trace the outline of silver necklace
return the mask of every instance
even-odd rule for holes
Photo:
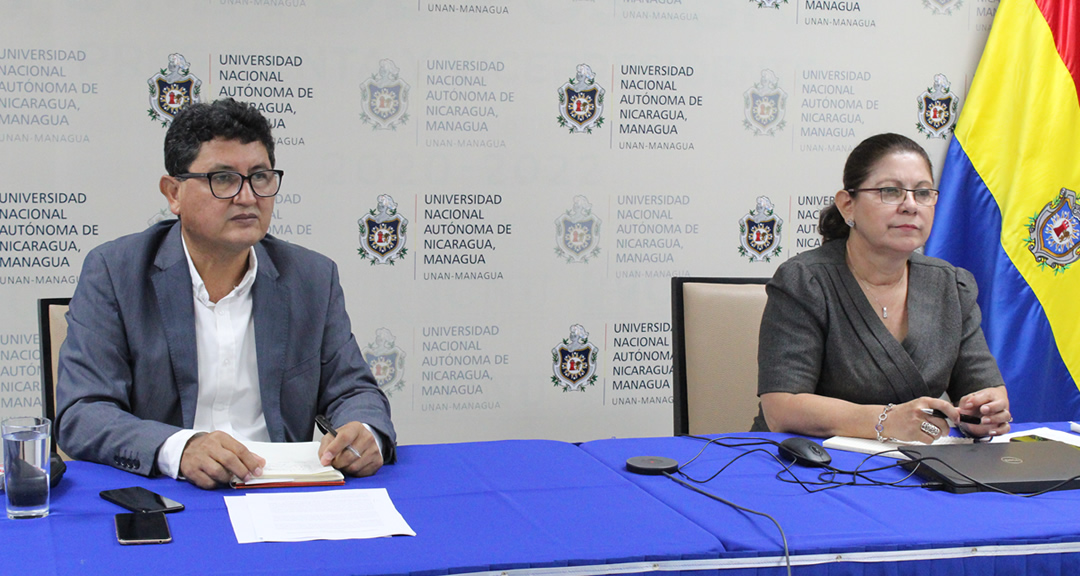
[[[873,285],[859,275],[852,264],[849,256],[847,259],[849,268],[866,295],[867,293],[881,309],[881,314],[883,319],[888,319],[888,314],[887,306],[882,303],[870,289]],[[898,285],[905,279],[907,270],[905,265],[905,271],[897,281],[885,287],[886,291],[894,288]]]
[[[864,292],[870,295],[870,296],[881,309],[881,314],[883,319],[887,319],[888,315],[887,306],[883,305],[874,294],[864,287]],[[857,277],[861,285],[863,281]]]

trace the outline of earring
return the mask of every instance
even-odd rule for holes
[[[854,220],[852,219],[848,219],[844,222],[851,228],[855,228],[856,224]]]

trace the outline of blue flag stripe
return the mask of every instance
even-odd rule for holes
[[[926,253],[967,269],[979,279],[979,305],[983,313],[982,326],[992,353],[996,358],[1009,391],[1011,411],[1018,421],[1061,421],[1077,419],[1080,412],[1080,394],[1057,348],[1048,319],[1033,291],[1006,254],[1001,244],[1002,217],[997,202],[975,169],[958,139],[952,138],[940,180],[941,193],[935,213],[935,226],[926,246]]]

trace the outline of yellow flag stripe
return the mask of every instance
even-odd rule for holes
[[[1080,375],[1080,261],[1061,274],[1039,266],[1027,246],[1028,224],[1064,187],[1080,192],[1080,105],[1072,76],[1057,51],[1052,32],[1034,0],[1003,0],[955,133],[976,170],[994,196],[1002,215],[1001,246],[1034,292],[1047,315],[1059,352],[1072,375]]]

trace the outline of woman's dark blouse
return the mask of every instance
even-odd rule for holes
[[[767,286],[768,300],[761,323],[758,356],[758,395],[772,392],[813,393],[861,404],[903,403],[921,396],[938,397],[945,393],[955,402],[965,395],[984,388],[1004,385],[1001,374],[988,348],[980,326],[981,314],[976,301],[977,288],[972,274],[938,259],[914,253],[909,258],[907,306],[909,331],[902,344],[888,331],[846,264],[846,240],[832,240],[813,250],[800,254],[781,265]],[[767,431],[767,425],[760,410],[752,430]]]

